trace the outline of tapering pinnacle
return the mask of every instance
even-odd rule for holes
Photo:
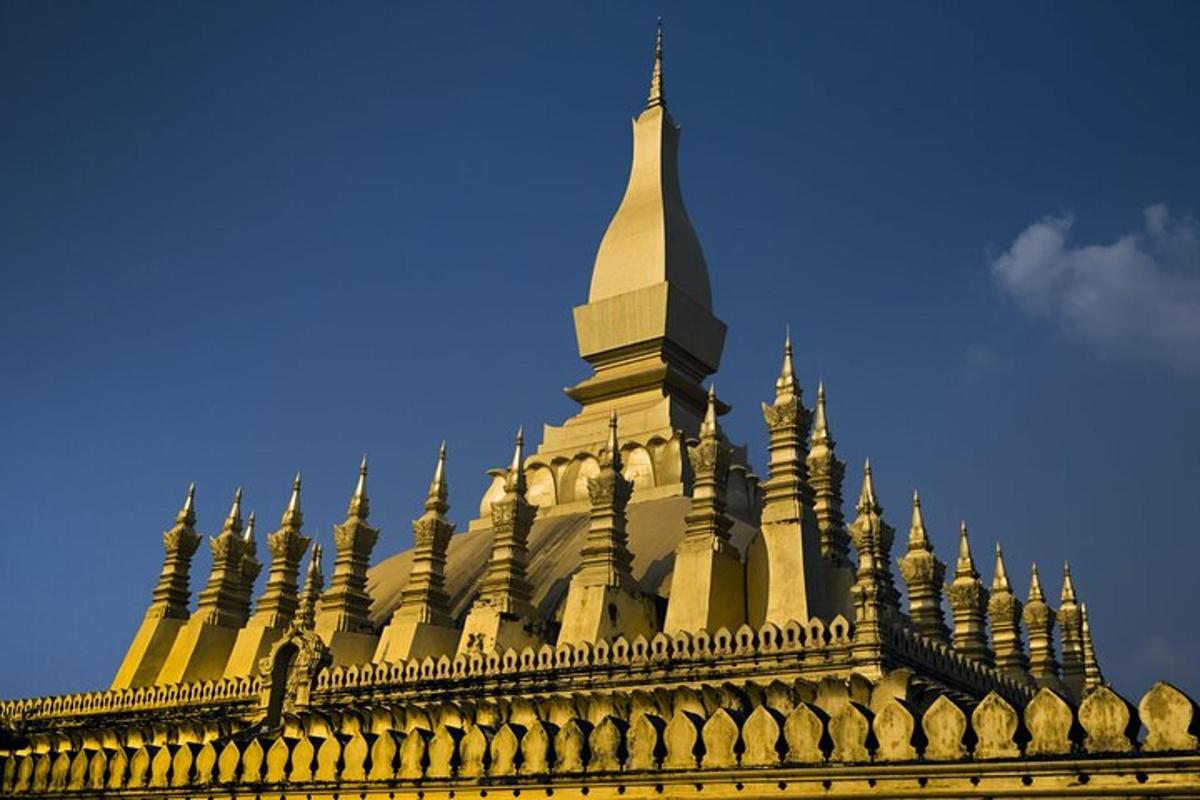
[[[524,494],[526,488],[523,452],[524,439],[523,434],[523,426],[518,428],[516,437],[513,456],[507,479],[507,488],[519,494]]]
[[[310,578],[315,577],[319,579],[322,575],[322,567],[321,563],[322,555],[322,545],[316,542],[313,546],[306,575]]]
[[[246,544],[253,546],[254,540],[254,534],[256,522],[256,516],[254,511],[251,511],[248,517],[243,539]]]
[[[968,529],[965,521],[960,523],[960,535],[959,552],[956,567],[956,573],[960,575],[973,575],[976,571],[970,547]]]
[[[666,105],[662,71],[663,54],[662,45],[662,20],[660,16],[657,26],[654,60],[649,93],[646,106],[647,109]]]
[[[293,481],[291,494],[286,508],[281,521],[284,526],[291,526],[299,528],[302,523],[302,517],[300,501],[301,479],[301,474],[297,472]]]
[[[241,487],[237,487],[229,513],[226,518],[225,527],[229,529],[235,529],[240,531],[242,526],[241,510],[242,492]]]
[[[369,500],[367,492],[367,480],[368,464],[367,457],[364,453],[360,464],[358,480],[348,508],[349,515],[358,517],[365,520],[369,514]]]
[[[789,324],[786,330],[784,352],[780,375],[776,382],[776,393],[778,397],[798,394],[798,387],[795,375]]]
[[[196,518],[194,506],[195,486],[194,482],[190,483],[184,503],[176,517],[176,523],[191,525],[195,523]]]
[[[718,429],[717,422],[715,384],[710,384],[708,393],[706,413],[701,425],[700,432],[702,437],[706,434],[711,434],[715,435]]]
[[[618,424],[618,415],[615,409],[611,412],[609,424],[608,441],[606,447],[606,459],[611,464],[613,471],[620,472],[622,468],[617,432]]]
[[[440,494],[445,488],[445,465],[447,453],[447,445],[445,439],[440,443],[438,458],[433,478],[431,482],[431,488],[430,495],[436,491]]]
[[[1064,562],[1064,579],[1062,591],[1060,599],[1062,603],[1075,603],[1077,599],[1070,568],[1069,563]]]
[[[826,444],[832,447],[833,443],[828,427],[826,412],[826,395],[823,380],[819,380],[818,386],[816,407],[814,411],[810,443],[815,444]]]
[[[996,556],[995,571],[992,586],[992,591],[998,593],[1003,592],[1007,592],[1011,593],[1011,586],[1007,574],[1000,543],[997,542],[995,552]]]
[[[444,513],[448,508],[448,488],[445,476],[445,464],[447,452],[446,442],[443,440],[440,446],[438,458],[434,474],[432,478],[424,507],[428,511],[436,513]]]
[[[858,503],[856,507],[860,512],[864,512],[877,509],[878,505],[873,483],[873,476],[871,463],[869,457],[865,460],[864,469],[864,478]]]
[[[924,524],[920,498],[918,492],[914,489],[913,498],[913,506],[909,539],[909,545],[910,549],[929,549],[929,542],[926,530]]]
[[[1031,573],[1031,583],[1028,598],[1028,602],[1044,602],[1044,593],[1040,581],[1039,572],[1036,563],[1033,563]]]

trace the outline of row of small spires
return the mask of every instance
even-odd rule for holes
[[[898,600],[890,575],[890,531],[879,516],[882,511],[875,496],[870,459],[865,463],[863,488],[857,507],[861,520],[866,513],[885,533],[874,537],[888,539],[886,546],[877,553],[872,553],[877,543],[858,548],[860,563],[876,557],[885,565],[881,577],[894,599]],[[310,625],[323,582],[320,547],[315,546],[299,605],[297,622]],[[939,583],[944,569],[933,555],[924,527],[919,495],[913,492],[913,525],[909,538],[909,555],[925,556],[935,565]],[[445,476],[446,445],[443,441],[425,505],[427,512],[443,513],[447,508],[448,491]],[[790,330],[785,338],[783,366],[776,384],[777,402],[782,398],[798,403],[800,391],[792,362]],[[960,638],[956,623],[955,645],[966,651],[976,650],[986,661],[991,659],[984,632],[987,610],[976,603],[976,630]],[[825,409],[825,393],[822,381],[819,386],[809,439],[813,445],[823,441],[832,457],[834,442],[829,433]],[[512,461],[506,477],[506,489],[523,495],[526,489],[523,450],[523,431],[518,429]],[[936,610],[930,613],[927,602],[923,633],[945,641],[947,637],[941,609],[941,588],[926,585]],[[349,507],[350,516],[365,521],[369,512],[367,493],[367,460],[364,456]],[[960,529],[959,555],[955,573],[955,579],[979,582],[964,522]],[[300,507],[300,477],[297,473],[282,521],[284,527],[297,531],[302,523]],[[617,413],[611,415],[607,442],[600,459],[619,472],[621,468],[617,432]],[[720,437],[717,421],[715,387],[709,387],[706,412],[701,427],[701,436]],[[992,592],[1012,595],[1001,549],[997,543],[995,575],[992,584]],[[1090,668],[1098,675],[1085,607],[1081,607],[1082,627],[1082,656],[1091,661]],[[241,489],[236,494],[222,533],[241,533]],[[195,523],[194,489],[192,484],[176,522],[190,527]],[[1035,564],[1029,595],[1029,605],[1046,604]],[[1077,603],[1068,565],[1065,571],[1062,599],[1064,605]],[[919,623],[913,583],[906,577],[909,587],[909,604],[914,623]],[[252,512],[243,537],[253,551],[254,516]],[[1023,654],[1018,629],[1013,644]],[[1039,639],[1039,647],[1052,649],[1052,643]],[[1058,670],[1051,651],[1048,662]],[[860,567],[858,578],[862,583],[864,567]],[[840,510],[837,514],[837,526],[842,526]],[[1043,652],[1042,665],[1048,660]],[[981,604],[987,605],[986,594]],[[952,602],[957,617],[958,607]],[[860,523],[856,520],[851,529]]]

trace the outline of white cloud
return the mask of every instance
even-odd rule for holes
[[[1186,370],[1200,370],[1200,226],[1192,217],[1171,217],[1165,205],[1158,204],[1144,210],[1144,230],[1124,235],[1109,245],[1075,246],[1067,241],[1075,218],[1071,215],[1043,218],[1020,233],[1007,251],[991,261],[990,268],[1000,287],[1030,313],[1056,320],[1071,334],[1105,352],[1152,359]]]

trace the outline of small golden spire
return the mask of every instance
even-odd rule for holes
[[[435,492],[440,493],[444,491],[446,487],[445,470],[445,464],[447,453],[447,444],[444,439],[440,444],[438,458],[433,478],[431,482],[431,495]]]
[[[254,548],[254,534],[256,522],[256,516],[254,511],[251,511],[248,517],[243,537],[244,542],[251,547]]]
[[[1085,689],[1090,690],[1102,686],[1105,682],[1096,657],[1086,604],[1080,604],[1083,660],[1085,676]]]
[[[297,471],[292,484],[292,490],[288,504],[282,517],[282,524],[285,526],[291,526],[297,528],[301,526],[303,517],[302,517],[300,501],[301,479],[301,474]]]
[[[241,509],[242,495],[242,490],[239,486],[235,492],[234,499],[226,519],[225,526],[227,529],[240,531],[242,527]]]
[[[322,555],[322,545],[319,543],[315,543],[312,550],[310,560],[307,571],[307,576],[323,576],[321,563]]]
[[[195,487],[194,481],[189,485],[185,500],[181,508],[176,517],[176,522],[180,524],[189,525],[194,525],[196,518],[194,505]]]
[[[1060,602],[1064,604],[1077,602],[1076,592],[1074,586],[1069,563],[1064,562],[1064,579]]]
[[[991,588],[993,592],[1002,593],[1011,593],[1011,586],[1007,574],[1000,543],[997,541],[995,552],[996,556],[995,571]]]
[[[1028,598],[1028,603],[1039,602],[1044,602],[1045,598],[1041,584],[1037,565],[1035,562],[1032,566],[1030,588]]]
[[[647,109],[666,105],[662,71],[663,54],[662,43],[662,20],[659,16],[657,25],[656,38],[652,74],[646,108]]]
[[[707,403],[706,412],[700,429],[700,433],[702,437],[706,434],[716,435],[718,429],[717,422],[715,384],[710,384],[707,399]]]
[[[523,434],[523,426],[519,426],[517,433],[512,461],[508,472],[507,483],[507,488],[520,494],[524,494],[526,490],[526,483],[523,452],[524,439]]]
[[[367,478],[368,464],[367,457],[364,453],[360,464],[357,484],[351,499],[348,510],[348,515],[365,520],[369,515],[369,500],[367,492]]]
[[[792,345],[790,335],[790,324],[785,328],[785,340],[784,353],[780,376],[776,382],[776,389],[777,397],[797,394],[798,386],[794,369]]]
[[[426,501],[424,506],[427,511],[438,513],[444,513],[448,508],[448,488],[445,476],[445,463],[447,452],[446,443],[444,439],[440,445],[438,458],[433,477],[430,484]]]
[[[815,444],[827,444],[832,446],[832,439],[828,427],[826,412],[826,398],[823,380],[818,383],[816,407],[814,411],[810,443]]]
[[[960,533],[959,552],[956,567],[956,575],[970,575],[976,573],[973,557],[970,548],[968,529],[964,520],[960,524]]]
[[[314,543],[306,575],[305,583],[298,602],[296,617],[296,626],[303,630],[310,630],[315,622],[316,608],[324,583],[321,564],[322,550],[320,543]]]
[[[909,549],[929,549],[929,542],[926,530],[924,524],[920,498],[918,492],[914,489],[913,496],[913,506],[909,539]]]
[[[870,460],[868,456],[865,461],[864,468],[864,478],[857,506],[856,507],[860,513],[878,509],[878,503],[873,484],[873,474]]]
[[[613,409],[610,415],[608,438],[606,449],[605,459],[615,472],[620,472],[622,468],[617,432],[618,428],[618,415],[616,409]]]

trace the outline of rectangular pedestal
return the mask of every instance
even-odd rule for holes
[[[152,685],[162,670],[180,630],[187,622],[182,619],[158,617],[144,619],[139,628],[110,687],[114,690]]]

